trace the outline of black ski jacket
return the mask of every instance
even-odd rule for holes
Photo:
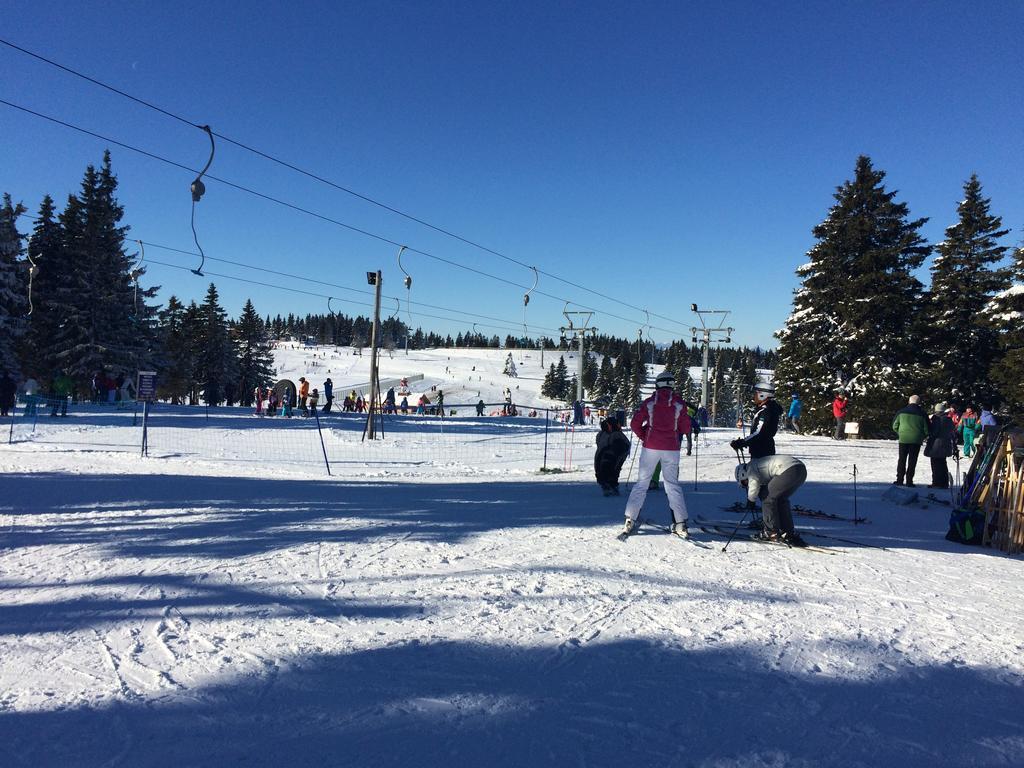
[[[774,437],[777,432],[783,412],[781,407],[774,398],[768,398],[755,415],[751,425],[751,434],[742,441],[749,451],[751,460],[776,454]]]

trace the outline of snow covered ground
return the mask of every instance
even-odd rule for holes
[[[738,540],[723,554],[720,541],[697,533],[706,550],[647,527],[625,543],[615,540],[625,499],[601,497],[583,456],[566,475],[540,474],[533,434],[497,418],[434,443],[425,418],[388,435],[397,444],[422,439],[438,453],[463,443],[457,469],[435,454],[397,468],[353,460],[331,479],[316,465],[269,463],[256,457],[266,426],[253,419],[184,431],[180,454],[139,459],[134,427],[97,418],[81,424],[73,418],[45,429],[47,437],[0,448],[0,766],[155,766],[170,765],[513,766],[983,766],[1024,765],[1024,561],[944,541],[949,508],[939,503],[898,508],[880,499],[894,472],[894,443],[782,436],[778,448],[807,462],[811,477],[795,501],[847,517],[853,513],[852,469],[858,467],[859,512],[869,523],[796,517],[799,529],[855,540],[881,549],[817,539],[834,554],[789,550]],[[727,430],[712,430],[696,456],[682,458],[691,516],[738,520],[722,508],[738,499]],[[426,362],[413,373],[470,378],[473,356]],[[664,524],[669,518],[664,493],[651,493],[643,514]],[[185,441],[233,442],[229,457],[189,450]],[[501,434],[502,456],[472,442]]]

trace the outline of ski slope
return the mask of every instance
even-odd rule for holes
[[[807,462],[810,479],[794,501],[848,518],[853,515],[853,466],[858,470],[858,511],[869,523],[796,517],[799,530],[850,539],[871,547],[812,539],[835,554],[788,550],[736,539],[723,554],[722,540],[698,533],[699,548],[647,526],[624,543],[616,540],[626,498],[602,498],[583,459],[566,475],[507,470],[506,457],[471,452],[457,474],[426,461],[380,477],[349,473],[328,479],[318,467],[268,467],[266,463],[138,457],[101,438],[113,426],[62,424],[47,429],[94,436],[91,444],[21,441],[0,450],[0,766],[524,766],[1004,766],[1024,764],[1024,564],[1020,559],[944,541],[949,508],[937,502],[899,508],[880,499],[895,471],[895,443],[780,436],[778,448]],[[741,497],[732,479],[731,430],[712,430],[681,466],[691,516],[739,520],[723,508]],[[489,365],[473,391],[486,399],[503,387],[500,350],[424,354],[411,371],[447,387]],[[328,361],[339,392],[363,373],[342,354]],[[280,359],[282,375],[323,374],[297,351]],[[664,524],[669,514],[663,493],[651,492],[642,515]]]

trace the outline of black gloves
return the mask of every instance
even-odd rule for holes
[[[746,503],[747,510],[748,509],[752,510],[756,509],[756,504],[754,501],[748,500]]]
[[[743,438],[737,438],[730,442],[730,447],[734,450],[739,450],[746,447],[745,442]]]

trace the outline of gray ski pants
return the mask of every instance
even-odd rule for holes
[[[795,491],[805,482],[807,475],[806,467],[801,463],[786,470],[781,474],[771,479],[767,486],[767,496],[762,499],[762,513],[766,528],[791,534],[795,533],[790,498]]]

